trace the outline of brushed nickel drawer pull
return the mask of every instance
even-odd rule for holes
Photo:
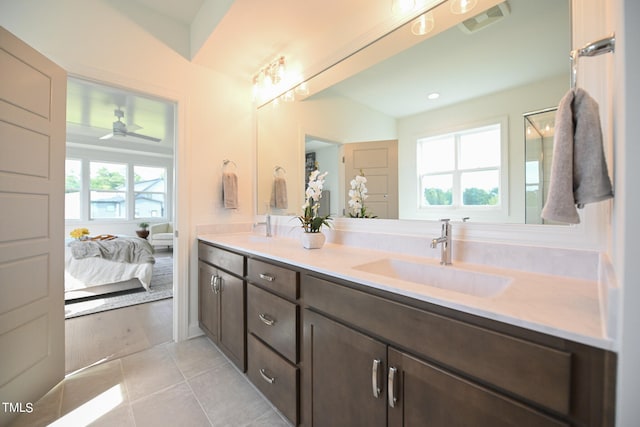
[[[275,382],[275,377],[271,377],[267,375],[264,368],[260,368],[259,372],[262,377],[267,383],[272,384]]]
[[[275,277],[271,275],[264,273],[260,273],[259,276],[262,279],[271,282],[275,281]]]
[[[260,320],[265,324],[268,326],[273,326],[275,322],[275,319],[272,319],[265,314],[264,313],[260,313],[259,316]]]
[[[381,364],[381,359],[374,359],[372,366],[372,389],[373,395],[376,399],[380,397],[381,389],[379,385],[379,381]]]
[[[397,369],[394,367],[389,367],[388,380],[388,403],[391,408],[395,407],[397,402],[396,389],[396,379]]]

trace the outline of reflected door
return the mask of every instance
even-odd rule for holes
[[[344,156],[346,191],[345,214],[348,217],[350,181],[362,172],[367,180],[366,185],[368,192],[368,198],[364,203],[370,213],[378,218],[398,219],[398,167],[397,140],[389,140],[387,141],[378,141],[344,144]]]

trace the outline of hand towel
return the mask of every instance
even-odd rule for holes
[[[236,174],[232,172],[224,172],[222,177],[223,185],[222,192],[223,198],[224,208],[229,209],[234,209],[238,208],[238,178]]]
[[[287,209],[288,205],[287,190],[286,179],[282,177],[275,177],[273,182],[270,205],[274,208],[279,209]]]
[[[580,220],[576,207],[583,208],[585,204],[600,201],[613,197],[612,188],[608,173],[604,153],[598,103],[585,91],[579,88],[570,90],[561,100],[556,114],[553,154],[549,190],[546,202],[541,215],[543,219],[573,224],[578,224]]]

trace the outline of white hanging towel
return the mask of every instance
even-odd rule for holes
[[[222,190],[224,208],[229,209],[238,209],[238,179],[237,175],[233,172],[223,172],[222,182],[223,187]]]
[[[577,88],[569,91],[561,100],[556,114],[553,154],[549,190],[546,202],[541,215],[544,219],[578,225],[580,219],[576,208],[583,208],[585,204],[596,202],[614,197],[604,154],[602,133],[597,102],[583,89]]]

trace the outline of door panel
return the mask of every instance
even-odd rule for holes
[[[64,235],[64,202],[66,79],[66,72],[0,26],[0,67],[2,74],[0,81],[0,205],[2,209],[0,220],[0,323],[0,393],[3,401],[23,405],[35,402],[64,377]],[[5,425],[18,414],[10,411],[0,411],[0,424]]]
[[[308,377],[306,381],[310,388],[306,390],[306,397],[311,400],[306,405],[306,410],[312,412],[305,414],[304,424],[317,427],[358,426],[374,427],[386,425],[386,388],[384,382],[384,370],[386,366],[386,345],[358,332],[308,310],[304,310],[305,343],[305,373]],[[372,372],[373,364],[375,359],[379,360],[379,396],[374,398]]]
[[[389,408],[389,426],[469,427],[474,426],[509,427],[555,427],[568,426],[568,424],[551,418],[524,405],[502,396],[397,350],[389,348],[389,367],[395,367],[398,371],[396,387],[398,399],[395,408]]]
[[[346,193],[346,208],[348,209],[350,181],[362,171],[367,179],[368,198],[365,202],[368,211],[379,218],[398,219],[398,191],[397,140],[379,141],[344,144]]]
[[[245,297],[245,282],[241,279],[223,272],[219,270],[218,273],[221,278],[220,305],[220,327],[219,344],[225,349],[227,354],[243,372],[246,370],[245,343],[245,332],[246,334],[244,305]]]

